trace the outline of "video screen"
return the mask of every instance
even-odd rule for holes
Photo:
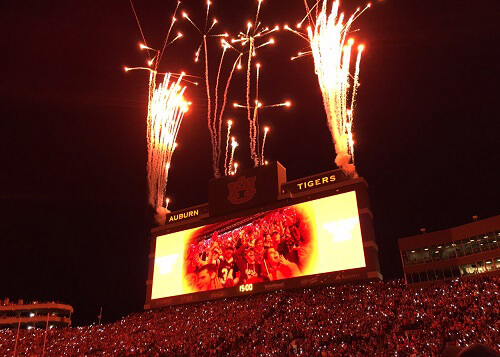
[[[156,299],[203,291],[222,289],[244,284],[252,284],[296,277],[366,267],[356,197],[356,192],[349,192],[268,211],[227,221],[173,233],[157,237],[153,272],[152,299]]]

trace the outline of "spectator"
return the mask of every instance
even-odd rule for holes
[[[307,356],[317,357],[340,356],[441,356],[447,346],[460,346],[465,356],[468,346],[479,343],[497,351],[500,347],[499,293],[500,277],[479,276],[469,280],[459,279],[418,289],[407,287],[401,280],[319,287],[289,291],[279,291],[256,295],[156,309],[130,315],[115,323],[48,330],[45,356],[125,356],[134,357],[185,356]],[[41,329],[20,330],[16,356],[41,356],[45,330]],[[0,330],[0,356],[12,356],[16,337],[16,330]]]

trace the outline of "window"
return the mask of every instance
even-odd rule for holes
[[[469,239],[465,239],[461,241],[464,249],[464,255],[471,255],[472,253],[472,248],[471,243],[472,243]]]
[[[413,273],[412,276],[412,282],[415,283],[419,283],[420,281],[419,273]]]
[[[497,257],[493,260],[495,260],[495,263],[496,269],[500,269],[500,257]]]
[[[458,266],[454,266],[451,268],[452,272],[452,276],[455,277],[460,277],[461,275],[461,274],[460,270]]]
[[[460,269],[463,276],[477,274],[477,265],[473,263],[472,264],[468,264],[460,266]]]
[[[472,254],[476,254],[481,252],[479,242],[479,240],[481,236],[477,236],[479,237],[472,237],[470,238],[472,251]]]
[[[423,271],[419,273],[421,282],[427,282],[428,280],[427,274],[426,271]]]
[[[431,256],[431,252],[429,247],[424,247],[423,249],[422,256],[422,260],[425,262],[430,262],[432,260]]]
[[[451,259],[456,257],[455,249],[451,242],[449,242],[442,246],[441,251],[440,249],[441,258],[442,260]]]
[[[430,253],[433,261],[437,261],[441,260],[441,256],[440,252],[442,248],[437,248],[439,247],[435,245],[430,247]]]
[[[485,265],[486,271],[490,271],[495,269],[493,262],[493,259],[490,259],[485,261]]]
[[[409,262],[411,266],[412,265],[420,263],[420,259],[422,250],[420,247],[420,249],[412,250],[408,251]]]
[[[423,248],[419,248],[414,250],[409,251],[409,260],[411,265],[420,264],[426,261],[427,260],[426,256],[430,258],[428,249],[426,252]]]
[[[436,279],[435,275],[434,270],[428,270],[427,273],[428,279],[429,281],[433,281],[436,280]]]
[[[488,241],[488,237],[487,234],[483,234],[479,236],[478,237],[478,241],[480,249],[484,252],[484,251],[488,251],[490,250]]]
[[[455,246],[456,252],[458,257],[461,257],[465,255],[465,250],[463,246],[461,241],[455,241],[457,242],[453,243]]]
[[[437,280],[443,280],[444,278],[443,269],[439,268],[437,269],[435,269],[436,279]]]
[[[477,273],[482,273],[486,272],[485,264],[484,261],[477,261],[476,264]]]
[[[408,266],[409,264],[409,259],[408,255],[404,254],[403,253],[402,259],[403,257],[403,264],[404,266]],[[404,253],[406,253],[405,251]]]
[[[499,235],[494,232],[490,232],[488,235],[488,241],[490,250],[497,249],[498,245],[498,239],[500,239],[500,235]]]
[[[411,284],[412,282],[412,275],[410,274],[405,274],[406,280],[407,280],[407,284]]]
[[[446,279],[451,279],[452,277],[452,272],[450,267],[445,267],[444,269],[443,267],[444,277]]]

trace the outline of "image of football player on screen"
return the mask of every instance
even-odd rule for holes
[[[232,246],[228,245],[224,251],[223,257],[220,261],[218,265],[218,275],[224,287],[228,287],[233,286],[239,284],[240,274],[238,267],[235,260],[233,256],[234,250]]]

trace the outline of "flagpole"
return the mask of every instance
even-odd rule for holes
[[[98,322],[100,326],[101,325],[102,315],[102,305],[100,308],[100,312],[98,316],[98,320],[99,318]]]
[[[19,315],[18,327],[17,330],[15,343],[14,350],[14,354],[13,356],[15,357],[16,355],[17,348],[19,336],[19,332],[21,323],[21,315]]]
[[[45,350],[47,337],[48,328],[49,318],[49,312],[47,312],[46,326],[44,338],[43,348],[42,353],[42,357],[44,357]]]

